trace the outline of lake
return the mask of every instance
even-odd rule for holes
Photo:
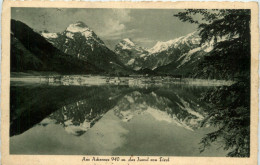
[[[29,77],[25,78],[12,78],[10,89],[10,154],[85,155],[132,155],[161,156],[225,156],[228,152],[221,149],[221,142],[214,143],[211,147],[200,153],[200,141],[206,134],[215,130],[212,126],[200,127],[200,123],[206,116],[210,110],[205,102],[200,100],[201,94],[206,91],[216,87],[213,85],[207,85],[198,83],[166,83],[162,82],[154,83],[125,83],[112,83],[108,81],[103,77],[87,77],[75,80],[65,81],[43,81],[41,77]]]

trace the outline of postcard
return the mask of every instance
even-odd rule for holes
[[[258,94],[258,51],[259,47],[258,20],[258,4],[253,2],[244,3],[240,2],[88,2],[62,1],[58,2],[44,1],[5,1],[3,5],[2,22],[2,68],[1,99],[2,165],[41,165],[60,164],[64,165],[93,164],[119,164],[128,165],[137,164],[186,165],[203,164],[208,165],[213,164],[230,165],[257,164]]]

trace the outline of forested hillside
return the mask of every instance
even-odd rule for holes
[[[246,157],[250,156],[250,59],[251,55],[250,46],[250,10],[230,10],[187,10],[174,15],[181,20],[187,22],[198,24],[201,38],[201,44],[214,40],[213,50],[206,55],[194,71],[197,77],[206,78],[211,78],[217,76],[223,79],[233,79],[237,81],[233,85],[220,87],[205,93],[202,99],[209,103],[211,112],[202,124],[209,123],[214,126],[219,127],[217,131],[208,134],[201,141],[202,146],[201,151],[202,151],[212,143],[218,140],[222,140],[224,143],[224,149],[230,151],[227,156],[238,157]],[[230,39],[219,42],[216,42],[218,37],[224,37],[228,35]],[[197,14],[201,15],[203,22],[200,22],[192,17]]]

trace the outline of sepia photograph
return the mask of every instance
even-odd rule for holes
[[[169,157],[223,157],[250,158],[252,149],[252,110],[252,44],[251,9],[215,8],[202,9],[182,8],[108,8],[30,7],[16,7],[10,7],[9,30],[9,66],[10,77],[9,81],[8,142],[9,147],[8,154],[15,156],[24,155],[80,155],[83,162],[86,155],[102,160],[102,156],[126,156],[135,161],[150,161],[169,162]],[[155,156],[159,156],[157,160],[150,160]]]

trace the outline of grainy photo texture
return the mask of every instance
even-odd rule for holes
[[[250,9],[174,9],[74,8],[41,8],[11,7],[10,60],[10,139],[9,146],[11,155],[98,155],[107,156],[111,155],[172,156],[207,157],[250,157],[250,59],[251,55],[250,34],[250,23],[251,13]]]

